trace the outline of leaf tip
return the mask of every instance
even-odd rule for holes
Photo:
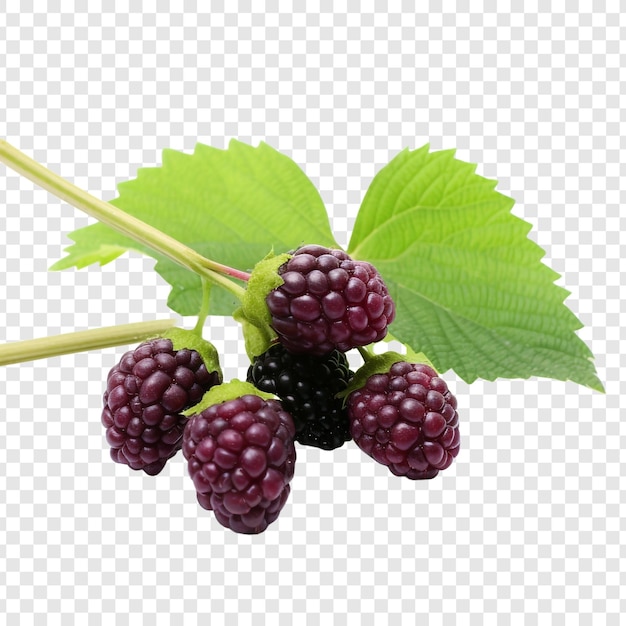
[[[606,394],[606,390],[603,382],[601,381],[594,368],[593,372],[588,378],[586,382],[581,382],[581,384],[594,391],[596,391],[602,394]],[[593,364],[593,356],[589,356],[589,361]]]
[[[208,153],[213,150],[217,150],[217,148],[208,145],[201,142],[197,142],[194,147],[193,155],[196,156]]]
[[[253,150],[263,148],[264,146],[271,147],[263,141],[260,141],[257,147],[233,137],[229,141],[227,150],[235,152],[238,151]]]
[[[60,271],[66,269],[71,266],[71,265],[67,263],[67,258],[64,258],[57,261],[51,265],[48,269],[48,271]]]
[[[600,380],[598,379],[593,385],[589,385],[589,388],[600,393],[604,395],[606,395],[606,390],[604,386]]]
[[[421,146],[412,150],[407,147],[403,152],[407,152],[411,153],[418,154],[422,152],[428,153],[430,150],[431,145],[429,141]]]

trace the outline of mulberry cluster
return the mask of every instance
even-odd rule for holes
[[[381,276],[370,263],[352,260],[344,251],[309,244],[295,251],[274,273],[281,283],[261,294],[270,320],[268,329],[277,340],[250,361],[245,381],[223,382],[215,350],[177,345],[168,337],[154,338],[125,353],[108,375],[102,419],[113,460],[154,476],[181,447],[200,507],[213,512],[219,524],[237,533],[258,534],[278,519],[289,498],[298,445],[333,450],[351,440],[369,456],[389,468],[393,474],[411,479],[429,479],[450,466],[460,447],[456,398],[433,368],[388,352],[384,361],[377,362],[366,347],[384,338],[395,315],[395,305]],[[367,363],[356,371],[351,371],[347,353],[357,347]]]

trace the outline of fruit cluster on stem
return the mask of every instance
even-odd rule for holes
[[[459,449],[457,402],[445,383],[428,364],[413,362],[407,357],[390,353],[381,361],[367,348],[385,337],[397,311],[382,276],[371,263],[352,259],[345,251],[309,243],[280,257],[263,259],[250,273],[208,259],[157,229],[72,185],[1,140],[0,160],[59,197],[120,232],[196,273],[202,278],[203,300],[194,331],[172,328],[173,320],[149,322],[14,343],[0,347],[0,365],[141,341],[137,347],[124,353],[107,377],[101,417],[113,460],[151,475],[158,474],[181,448],[201,506],[213,511],[219,523],[238,533],[260,533],[276,520],[287,501],[296,461],[296,444],[332,450],[352,439],[362,450],[396,474],[412,479],[431,478],[451,464]],[[209,310],[209,291],[212,284],[226,289],[243,304],[236,317],[242,322],[251,363],[245,381],[224,382],[216,349],[201,337]],[[366,363],[354,373],[345,353],[358,348]]]

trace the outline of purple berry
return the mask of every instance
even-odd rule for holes
[[[300,444],[312,446],[327,450],[336,449],[350,439],[348,416],[342,400],[334,397],[346,388],[353,375],[345,354],[335,350],[329,355],[321,357],[304,354],[293,354],[280,344],[274,344],[248,368],[247,380],[260,390],[277,395],[280,399],[283,406],[293,417],[296,430],[295,440]]]
[[[460,444],[456,398],[449,391],[446,383],[428,365],[400,362],[393,364],[388,373],[371,375],[362,388],[350,394],[347,403],[351,434],[356,444],[365,452],[379,462],[389,467],[392,473],[412,479],[433,478],[439,471],[448,468],[459,452]]]
[[[106,438],[111,448],[111,456],[114,461],[151,475],[159,474],[167,461],[182,447],[182,435],[187,418],[180,413],[197,403],[208,389],[221,382],[221,374],[216,371],[209,372],[198,351],[188,349],[174,350],[171,339],[157,338],[143,343],[133,350],[126,352],[108,374],[106,391],[103,396],[104,405],[101,420],[106,430]]]
[[[290,482],[293,476],[296,454],[294,445],[295,427],[292,418],[277,400],[266,400],[251,393],[213,405],[191,417],[184,430],[183,453],[188,462],[188,470],[196,489],[198,501],[203,508],[213,511],[220,524],[238,533],[255,534],[263,532],[269,524],[276,520],[290,493]]]
[[[307,245],[296,250],[292,257],[278,271],[284,283],[269,293],[265,299],[272,317],[272,325],[283,345],[293,353],[307,353],[321,356],[326,355],[336,349],[343,352],[381,340],[386,335],[387,327],[395,318],[395,305],[380,274],[371,264],[363,261],[353,261],[345,251],[315,245]]]

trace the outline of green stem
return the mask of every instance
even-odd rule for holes
[[[13,364],[80,352],[136,343],[149,338],[160,335],[175,325],[175,319],[167,319],[147,322],[140,322],[62,334],[29,340],[12,342],[0,346],[0,366]]]
[[[193,331],[196,334],[200,337],[202,337],[202,333],[205,322],[209,312],[210,300],[210,290],[211,286],[208,280],[202,277],[202,288],[203,294],[200,312],[198,315],[198,319]]]
[[[372,351],[368,349],[369,348],[364,346],[360,346],[356,348],[359,352],[365,363],[367,363],[374,356]]]
[[[153,249],[181,265],[229,291],[240,300],[246,290],[227,277],[247,281],[249,274],[215,262],[202,256],[194,250],[146,223],[77,187],[32,159],[4,140],[0,140],[0,161],[61,199],[136,241]]]

